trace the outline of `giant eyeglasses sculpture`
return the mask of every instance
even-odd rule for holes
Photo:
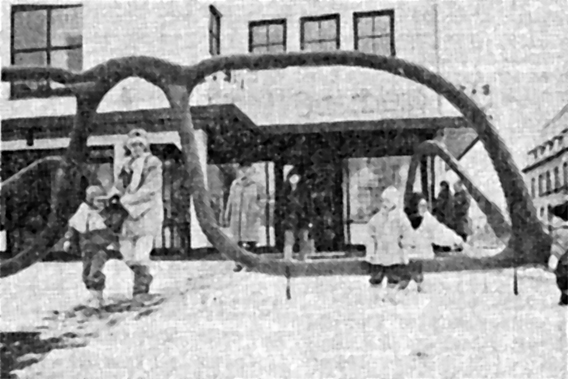
[[[193,66],[182,66],[151,57],[129,57],[110,60],[82,73],[75,73],[51,67],[10,67],[2,69],[2,81],[48,79],[70,87],[77,99],[77,110],[67,152],[58,164],[54,184],[55,195],[47,225],[31,245],[10,259],[0,263],[0,278],[13,275],[43,258],[60,237],[72,212],[79,204],[77,189],[87,152],[87,138],[92,132],[92,121],[98,107],[107,92],[123,80],[130,77],[139,77],[159,87],[165,94],[172,108],[180,117],[179,132],[191,195],[194,200],[197,217],[203,231],[213,246],[227,258],[238,262],[255,272],[289,277],[332,275],[367,275],[367,266],[358,259],[343,259],[297,262],[269,259],[249,253],[241,249],[221,231],[212,211],[199,159],[189,105],[190,94],[197,84],[207,76],[223,70],[262,70],[314,66],[348,66],[379,70],[420,83],[442,96],[461,112],[468,123],[475,129],[489,156],[498,175],[505,197],[511,221],[510,226],[496,206],[490,202],[476,189],[455,160],[442,145],[429,141],[417,147],[411,163],[405,195],[406,200],[410,196],[419,160],[422,155],[439,155],[456,172],[486,215],[497,236],[508,243],[503,252],[490,258],[457,260],[454,269],[474,266],[478,268],[509,267],[519,264],[545,264],[550,255],[551,239],[542,226],[521,175],[504,143],[482,110],[466,95],[440,76],[420,66],[397,58],[373,55],[356,52],[333,52],[222,56],[204,60]],[[18,178],[26,173],[22,172],[4,183],[1,190],[2,196],[7,196],[17,188]]]

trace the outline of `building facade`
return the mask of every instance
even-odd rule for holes
[[[550,223],[552,215],[549,211],[550,207],[565,202],[568,196],[568,146],[566,142],[568,138],[568,105],[566,105],[556,116],[544,125],[536,145],[528,153],[528,164],[523,170],[534,202],[541,220]]]
[[[558,79],[561,51],[550,46],[562,46],[566,4],[560,0],[549,1],[546,6],[535,0],[513,0],[466,2],[445,0],[329,1],[240,0],[234,1],[136,1],[102,2],[96,0],[55,2],[14,0],[2,2],[2,30],[0,50],[3,65],[49,65],[77,71],[85,70],[110,59],[130,55],[150,55],[181,64],[193,64],[211,56],[273,52],[352,50],[395,56],[424,66],[454,82],[482,105],[490,107],[495,123],[509,145],[519,138],[525,104],[535,97],[517,89],[522,77],[533,87],[544,79],[549,84]],[[223,141],[232,130],[297,133],[320,133],[335,129],[379,130],[393,124],[418,132],[408,135],[442,139],[457,156],[476,138],[449,103],[431,91],[410,81],[380,72],[346,67],[318,68],[290,68],[281,70],[221,72],[211,76],[195,89],[190,100],[198,134],[203,167],[220,217],[235,170],[233,158],[221,159]],[[164,192],[167,221],[160,245],[166,247],[198,248],[207,245],[191,207],[185,212],[179,195],[179,141],[174,122],[167,113],[168,102],[159,89],[141,79],[129,78],[110,91],[99,107],[96,132],[87,142],[92,148],[93,176],[108,186],[122,161],[124,132],[137,125],[149,128],[151,141],[170,172]],[[40,156],[60,153],[67,145],[70,120],[75,111],[75,100],[60,85],[44,82],[2,84],[1,110],[3,163],[17,161],[9,166],[12,173]],[[344,233],[353,243],[358,244],[359,226],[372,210],[376,189],[368,183],[355,184],[362,170],[370,170],[379,176],[377,190],[389,184],[401,185],[411,152],[401,150],[386,155],[404,155],[388,161],[384,152],[359,153],[344,159],[341,209]],[[268,205],[276,202],[276,187],[290,165],[266,156],[256,163],[258,180],[264,183]],[[479,184],[492,198],[495,182],[477,144],[462,160],[472,176],[483,178]],[[438,160],[431,160],[425,179],[436,182],[430,196],[434,197],[445,166]],[[273,206],[266,207],[264,245],[275,244]],[[545,61],[529,60],[519,67],[520,51],[538,55],[535,46],[555,53]],[[558,89],[538,86],[539,91],[557,95]],[[523,130],[524,141],[531,134]],[[189,232],[189,242],[181,242]],[[433,133],[442,128],[446,133]]]

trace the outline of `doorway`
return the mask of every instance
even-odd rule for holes
[[[275,176],[276,188],[275,205],[278,216],[275,222],[277,248],[282,251],[284,244],[284,229],[281,221],[285,216],[283,209],[285,209],[287,199],[282,196],[283,191],[289,173],[294,167],[303,166],[303,176],[309,190],[309,197],[313,211],[312,227],[310,233],[315,252],[331,252],[340,251],[344,248],[343,218],[343,202],[342,173],[340,160],[334,159],[329,161],[313,162],[301,162],[282,164],[275,164]],[[296,245],[294,250],[296,251],[300,248]]]

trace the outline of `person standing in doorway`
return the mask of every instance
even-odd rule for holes
[[[471,232],[469,214],[469,210],[471,201],[469,195],[466,191],[461,181],[457,181],[454,185],[453,207],[453,221],[454,229],[458,235],[462,238],[464,242],[466,241]]]
[[[310,236],[314,214],[310,187],[305,177],[305,170],[301,167],[295,167],[288,173],[283,191],[284,198],[283,221],[283,225],[285,233],[284,250],[284,259],[292,260],[293,254],[293,248],[297,239],[299,240],[300,254],[300,260],[305,260],[306,255],[313,252],[313,242]]]
[[[259,240],[260,215],[262,207],[262,191],[259,184],[254,179],[254,169],[251,163],[243,161],[240,165],[239,176],[232,183],[224,215],[225,223],[229,225],[232,236],[237,241],[238,245],[246,250],[254,251]],[[233,271],[241,271],[243,267],[238,263]]]
[[[126,154],[128,158],[119,173],[118,180],[114,187],[109,194],[109,198],[116,195],[120,195],[120,202],[127,212],[128,216],[122,225],[122,229],[119,237],[120,251],[126,264],[134,273],[133,299],[142,301],[148,295],[153,278],[150,272],[150,255],[154,245],[155,238],[161,233],[164,216],[162,193],[163,180],[162,175],[162,161],[151,153],[147,132],[142,129],[133,129],[128,135],[125,145]]]
[[[442,181],[440,184],[440,191],[437,198],[436,197],[433,213],[437,220],[447,226],[451,226],[452,210],[452,194],[448,182]]]
[[[442,181],[440,184],[440,191],[437,198],[435,200],[432,215],[436,218],[438,222],[450,228],[453,228],[453,196],[451,192],[450,187],[447,181]],[[436,253],[448,253],[452,250],[451,246],[441,246],[435,243],[434,242],[433,248]]]

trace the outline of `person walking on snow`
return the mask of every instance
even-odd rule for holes
[[[409,250],[409,268],[411,275],[411,279],[417,283],[417,291],[422,293],[424,277],[422,260],[434,258],[433,245],[446,246],[462,245],[463,242],[461,237],[441,222],[429,212],[427,202],[423,195],[419,193],[415,193],[412,198],[408,215],[414,232],[412,238],[411,248]]]
[[[134,300],[143,300],[149,292],[153,277],[150,272],[150,254],[153,248],[155,239],[161,232],[164,216],[162,193],[163,180],[162,175],[162,161],[151,153],[147,133],[144,129],[135,129],[128,133],[125,148],[128,158],[120,171],[117,182],[108,197],[118,194],[122,205],[129,213],[123,224],[119,239],[121,253],[125,262],[134,274],[133,296]]]
[[[408,265],[409,261],[407,251],[410,246],[412,229],[410,222],[401,205],[401,199],[398,191],[395,187],[391,186],[384,190],[381,196],[382,202],[381,209],[370,220],[367,225],[368,231],[368,238],[365,261],[370,265],[371,277],[369,281],[372,286],[379,286],[387,277],[387,290],[386,297],[383,297],[383,301],[387,299],[396,304],[396,295],[399,289],[406,288],[411,278]]]
[[[111,230],[107,226],[101,212],[104,208],[104,199],[106,194],[104,189],[99,186],[89,186],[86,191],[86,199],[79,207],[75,214],[69,219],[69,228],[65,235],[65,241],[63,245],[63,251],[69,251],[71,246],[71,240],[77,233],[79,236],[79,243],[83,264],[82,279],[90,295],[86,305],[93,308],[100,308],[103,304],[103,291],[105,287],[105,276],[102,270],[108,258],[107,252],[117,240],[117,235]]]

